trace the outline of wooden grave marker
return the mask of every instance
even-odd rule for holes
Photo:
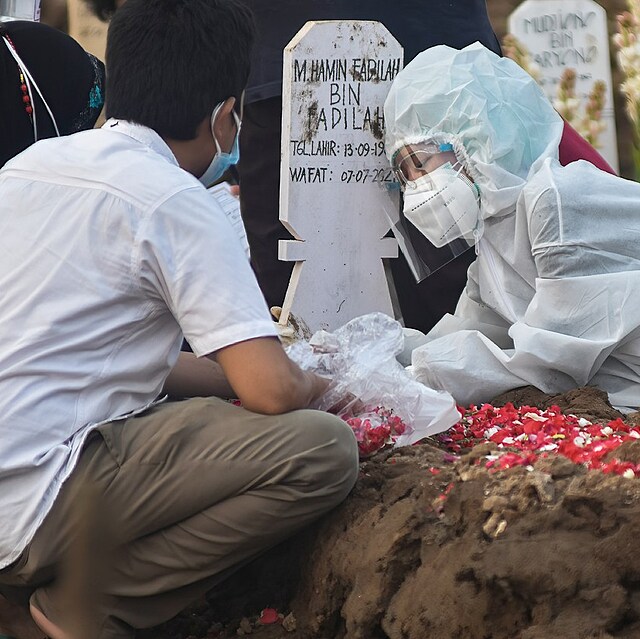
[[[392,82],[402,67],[403,49],[382,24],[370,21],[325,21],[307,23],[284,50],[282,152],[280,198],[280,220],[296,239],[279,241],[279,260],[296,261],[280,318],[284,324],[290,311],[312,330],[334,330],[354,317],[378,310],[393,316],[392,300],[382,258],[398,257],[396,239],[384,237],[390,227],[380,200],[389,196],[383,187],[395,181],[384,151],[384,124],[383,105]]]

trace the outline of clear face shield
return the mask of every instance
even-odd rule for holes
[[[475,245],[479,236],[478,228],[480,219],[479,192],[458,161],[451,145],[426,142],[402,147],[393,158],[393,170],[397,181],[383,184],[386,194],[382,199],[385,213],[390,222],[393,233],[417,281],[421,281]]]

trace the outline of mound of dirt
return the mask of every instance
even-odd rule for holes
[[[361,479],[345,503],[314,527],[238,572],[202,604],[143,636],[156,639],[213,638],[225,639],[250,634],[262,639],[424,639],[428,637],[466,639],[599,639],[640,637],[640,555],[634,546],[640,535],[640,481],[584,469],[559,456],[540,459],[531,467],[519,467],[496,472],[486,468],[486,457],[496,446],[481,444],[457,460],[430,442],[381,454],[361,464]],[[600,421],[619,417],[599,392],[584,388],[555,398],[528,396],[519,388],[521,403],[540,406],[583,407],[588,418],[604,414]],[[256,620],[263,608],[276,608],[285,622],[261,626]],[[617,456],[634,461],[640,458],[640,442],[628,442]],[[496,399],[513,401],[514,396]]]
[[[525,405],[545,409],[556,406],[565,414],[573,414],[586,419],[594,423],[605,423],[620,418],[626,418],[609,404],[606,392],[594,387],[585,387],[574,389],[564,394],[556,395],[549,395],[532,386],[526,386],[505,393],[495,398],[491,403],[495,406],[503,406],[509,402],[517,406]]]

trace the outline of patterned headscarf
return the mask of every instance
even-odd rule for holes
[[[15,21],[0,24],[0,167],[8,160],[23,150],[35,141],[32,121],[25,107],[24,96],[25,92],[21,87],[21,71],[7,44],[14,50],[39,88],[54,116],[60,135],[65,135],[93,127],[102,109],[104,102],[104,65],[98,59],[84,51],[80,45],[68,35],[42,24],[34,22]],[[37,91],[31,90],[31,97],[36,115],[37,137],[41,139],[56,136],[56,131],[53,122]]]

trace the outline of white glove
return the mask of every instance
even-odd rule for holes
[[[404,348],[396,357],[397,361],[403,366],[409,366],[411,362],[412,351],[426,343],[427,339],[425,334],[418,330],[409,328],[403,328],[404,344]]]

